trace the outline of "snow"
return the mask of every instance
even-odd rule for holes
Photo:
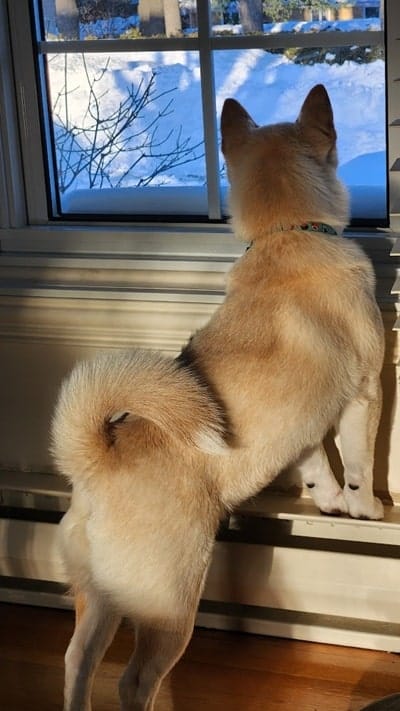
[[[312,21],[294,20],[263,24],[263,30],[265,34],[288,33],[314,33],[332,31],[348,32],[363,31],[381,31],[381,24],[379,18],[363,18],[350,20],[316,20]],[[98,20],[94,22],[80,24],[80,39],[93,40],[100,38],[124,37],[131,30],[140,27],[140,19],[138,15],[132,15],[125,18],[115,16],[105,20]],[[242,24],[214,24],[212,30],[214,35],[227,34],[242,35]],[[52,36],[57,37],[57,29],[52,26]],[[192,35],[196,28],[190,28],[187,33]]]
[[[370,18],[366,19],[354,19],[350,21],[335,20],[331,21],[326,20],[304,21],[294,21],[278,22],[271,24],[264,24],[264,33],[270,33],[272,34],[281,32],[302,33],[336,31],[344,32],[367,31],[381,31],[381,24],[379,18]],[[240,25],[235,26],[240,28]]]
[[[356,212],[360,197],[373,190],[375,195],[373,209],[381,215],[385,213],[386,155],[385,120],[385,67],[382,59],[363,64],[348,61],[341,65],[334,62],[334,51],[328,50],[327,62],[307,65],[296,64],[284,55],[257,49],[235,50],[214,51],[216,106],[218,120],[225,98],[233,97],[240,101],[259,124],[295,120],[306,95],[314,84],[323,83],[327,88],[333,107],[337,132],[341,176],[351,188]],[[85,54],[89,75],[98,77],[100,68],[108,66],[101,79],[96,80],[96,90],[101,99],[101,110],[104,114],[113,110],[123,101],[130,86],[145,86],[154,73],[154,99],[134,125],[136,137],[130,143],[140,145],[147,127],[161,113],[167,113],[159,120],[156,137],[163,151],[173,151],[178,139],[194,145],[203,140],[202,111],[198,54],[193,51],[154,52],[146,52],[103,54]],[[192,186],[197,208],[205,212],[206,179],[203,147],[192,152],[197,158],[160,173],[151,184],[170,187],[167,202],[173,212],[180,212],[179,207],[175,208],[171,191],[173,187]],[[81,124],[88,121],[89,90],[83,69],[81,55],[68,55],[68,114],[73,123]],[[151,157],[151,151],[140,148],[144,158],[124,177],[133,160],[132,153],[121,154],[112,164],[110,180],[114,186],[121,179],[120,188],[134,187],[153,169],[156,159]],[[82,172],[62,197],[64,210],[77,211],[83,200],[89,201],[88,180]],[[50,84],[53,104],[64,92],[64,55],[53,55],[49,62]],[[379,20],[328,23],[328,29],[379,29]],[[311,31],[311,23],[284,23],[284,31]],[[154,194],[148,193],[150,202],[142,203],[143,189],[138,212],[154,211]],[[100,192],[109,200],[106,212],[114,212],[113,190],[105,192],[106,182]],[[223,161],[220,155],[221,185],[226,185]],[[283,27],[277,23],[270,31],[282,31]],[[115,212],[121,211],[121,197],[119,197]],[[127,212],[132,212],[132,202],[128,200]],[[94,198],[97,190],[90,193]]]
[[[104,37],[108,38],[112,37],[119,38],[133,29],[138,28],[139,24],[139,19],[138,15],[132,15],[124,18],[118,16],[105,20],[99,20],[95,22],[83,23],[80,26],[80,39],[84,39],[86,40]]]

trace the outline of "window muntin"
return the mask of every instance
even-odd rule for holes
[[[49,85],[52,91],[49,126],[54,129],[54,103],[60,82],[55,79],[55,53],[77,59],[85,48],[94,72],[107,64],[111,73],[124,47],[124,63],[151,65],[156,73],[157,68],[184,54],[186,59],[175,66],[176,86],[170,85],[171,94],[186,111],[186,117],[180,120],[177,113],[177,130],[184,125],[200,155],[193,155],[185,167],[179,165],[176,174],[157,171],[152,182],[143,174],[135,186],[135,176],[125,176],[125,184],[116,185],[124,167],[119,167],[112,179],[114,188],[106,178],[101,185],[76,181],[67,191],[58,178],[58,199],[52,203],[53,217],[77,219],[83,216],[125,218],[161,217],[209,219],[223,218],[226,213],[226,182],[223,162],[218,159],[218,140],[217,125],[224,92],[241,100],[257,121],[293,120],[304,96],[314,83],[324,81],[332,98],[339,137],[340,172],[350,189],[353,219],[364,224],[384,224],[387,220],[387,188],[385,116],[385,72],[383,56],[383,38],[379,18],[349,23],[341,22],[340,32],[332,34],[329,26],[317,35],[324,45],[317,49],[315,28],[321,23],[297,23],[297,33],[287,22],[280,26],[265,24],[267,34],[250,36],[225,33],[218,24],[211,24],[203,2],[196,13],[191,2],[192,16],[198,23],[197,32],[187,33],[183,38],[99,39],[95,42],[75,40],[40,41],[39,46],[42,58],[47,58]],[[179,97],[179,86],[187,85],[187,69],[190,62],[198,92],[195,100]],[[254,67],[241,64],[240,58],[256,57],[257,53],[265,62],[257,61],[254,66],[268,65],[267,59],[275,59],[275,70],[256,72]],[[350,51],[383,57],[365,65],[357,59],[346,59]],[[224,57],[237,54],[235,65],[240,69],[235,77],[224,68]],[[318,54],[326,59],[299,64],[299,54],[311,56]],[[354,98],[372,88],[367,98],[358,108]],[[262,110],[253,109],[254,98],[262,97]],[[282,110],[282,97],[291,91],[292,98]],[[53,142],[55,173],[60,178],[56,152]],[[281,105],[281,111],[268,112],[269,107]],[[334,58],[341,53],[345,56],[338,65]],[[372,103],[377,110],[371,114]]]

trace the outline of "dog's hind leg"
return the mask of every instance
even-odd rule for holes
[[[296,469],[300,471],[303,483],[305,484],[318,508],[324,513],[333,515],[336,514],[348,513],[348,506],[343,492],[332,471],[323,445],[322,444],[306,452],[296,464]]]
[[[86,595],[77,588],[75,588],[74,595],[75,622],[75,627],[77,627],[84,613],[86,606]]]
[[[121,711],[152,711],[154,707],[154,701],[162,681],[182,655],[190,639],[193,629],[193,621],[184,623],[180,622],[172,628],[173,620],[163,627],[142,623],[136,628],[136,639],[135,650],[121,679],[120,686]]]
[[[90,700],[94,674],[115,634],[120,621],[120,616],[112,612],[103,599],[96,593],[92,591],[78,594],[76,608],[76,626],[65,656],[64,711],[90,711],[92,706]]]
[[[375,441],[380,418],[382,397],[380,379],[376,376],[369,376],[364,382],[360,395],[346,405],[340,419],[338,429],[340,437],[340,445],[344,468],[345,485],[344,492],[350,515],[355,518],[379,519],[383,517],[383,506],[381,501],[373,495],[373,472]]]

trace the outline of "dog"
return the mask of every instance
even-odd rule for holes
[[[348,195],[336,176],[337,158],[333,113],[326,89],[319,84],[310,91],[295,122],[259,127],[235,99],[226,99],[221,116],[222,149],[228,170],[233,231],[250,246],[229,272],[225,299],[207,324],[193,336],[177,360],[141,350],[107,354],[77,365],[62,385],[52,425],[52,448],[58,468],[73,485],[71,506],[60,524],[61,549],[76,597],[77,624],[66,654],[64,711],[90,711],[91,682],[123,615],[133,621],[136,636],[135,649],[119,685],[122,711],[151,711],[163,678],[177,662],[189,642],[218,527],[223,516],[271,482],[280,471],[295,462],[318,508],[323,512],[377,520],[383,516],[382,502],[373,495],[374,444],[381,411],[380,373],[383,359],[383,326],[374,295],[374,272],[362,249],[341,234],[348,220]],[[345,481],[342,489],[330,468],[323,444],[324,435],[335,425],[339,434]]]

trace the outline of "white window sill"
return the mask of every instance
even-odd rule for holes
[[[223,297],[226,275],[234,262],[243,252],[246,246],[235,238],[228,225],[161,224],[98,226],[94,225],[78,226],[56,224],[49,226],[38,226],[0,231],[1,250],[0,257],[0,296],[5,297],[18,296],[106,300],[176,302],[219,304]],[[389,257],[397,234],[392,230],[369,230],[347,231],[346,236],[359,242],[373,262],[377,276],[377,296],[381,307],[392,309],[396,297],[390,293],[396,276],[396,260]]]

